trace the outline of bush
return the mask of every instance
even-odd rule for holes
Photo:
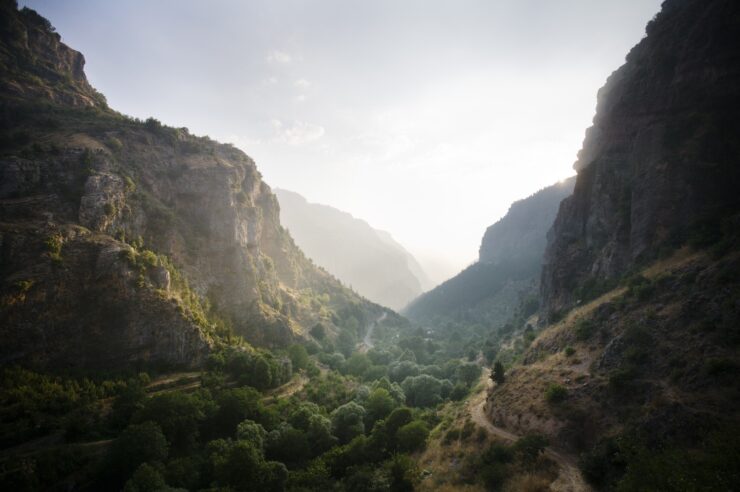
[[[110,475],[115,479],[123,480],[127,477],[142,464],[148,462],[161,462],[165,460],[168,454],[168,443],[160,427],[155,422],[148,422],[131,425],[125,429],[112,445],[108,458]]]
[[[544,436],[537,434],[530,434],[521,438],[515,443],[514,448],[515,453],[520,457],[523,463],[530,466],[534,464],[541,453],[544,451],[548,444],[548,439]]]
[[[567,392],[566,388],[560,385],[556,384],[550,384],[547,388],[545,392],[545,397],[548,403],[555,404],[559,403],[563,401],[567,398]]]
[[[564,352],[566,356],[566,357],[570,357],[574,355],[576,352],[576,351],[573,347],[569,346],[565,348]]]
[[[413,452],[423,448],[429,435],[429,431],[425,423],[418,420],[416,420],[401,427],[396,434],[397,449],[402,452]]]
[[[582,341],[586,341],[590,339],[594,333],[596,329],[596,324],[591,320],[579,320],[575,327],[575,335],[577,340]]]
[[[350,441],[355,437],[364,433],[364,428],[365,408],[354,402],[350,402],[339,407],[332,412],[331,417],[333,433],[342,443],[346,443]]]

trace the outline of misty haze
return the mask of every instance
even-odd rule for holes
[[[0,0],[0,489],[18,491],[508,491],[727,491],[740,489],[740,164],[740,4],[734,0],[547,0],[379,1],[328,0],[184,1]]]

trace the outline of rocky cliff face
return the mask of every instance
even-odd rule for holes
[[[560,202],[571,193],[575,178],[569,178],[563,182],[550,186],[526,198],[513,203],[505,216],[487,229],[481,242],[479,261],[451,279],[413,301],[404,311],[413,319],[426,322],[436,319],[451,319],[500,326],[512,317],[523,298],[536,293],[547,231],[551,226]]]
[[[647,36],[628,54],[626,64],[611,76],[599,95],[598,111],[576,165],[578,173],[573,195],[563,201],[549,236],[541,280],[545,316],[542,329],[524,353],[521,362],[508,368],[505,381],[492,389],[485,410],[493,423],[518,434],[539,433],[547,435],[554,446],[579,455],[583,474],[598,490],[724,490],[736,484],[739,415],[737,373],[740,363],[740,226],[739,110],[740,106],[740,2],[721,0],[668,0],[647,29]]]
[[[280,224],[278,202],[248,156],[231,146],[190,135],[186,129],[169,128],[152,119],[142,123],[109,110],[84,78],[82,55],[64,46],[45,20],[30,10],[17,11],[3,2],[2,61],[13,68],[3,73],[0,89],[0,271],[0,321],[4,340],[10,340],[0,351],[0,363],[14,361],[86,368],[120,368],[122,362],[196,365],[214,344],[227,343],[234,333],[262,345],[282,345],[320,321],[330,328],[341,320],[341,313],[352,309],[357,319],[381,310],[340,285],[333,277],[311,265]]]
[[[295,239],[296,243],[311,259],[368,299],[394,309],[400,309],[422,292],[422,280],[428,286],[428,281],[413,257],[386,232],[375,230],[365,222],[335,208],[307,202],[303,197],[293,192],[279,189],[275,191],[280,203],[281,221]]]
[[[611,75],[599,93],[597,113],[575,165],[578,175],[573,196],[563,203],[551,232],[542,278],[542,292],[547,313],[552,313],[572,305],[584,294],[576,288],[587,283],[597,291],[638,264],[655,258],[662,247],[671,248],[696,235],[718,236],[724,219],[740,209],[740,169],[737,165],[740,145],[736,136],[740,131],[736,108],[740,106],[740,21],[737,2],[729,0],[669,0],[647,28],[647,36],[629,53],[625,64]]]

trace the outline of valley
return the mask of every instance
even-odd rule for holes
[[[517,200],[482,234],[477,262],[434,288],[412,255],[386,233],[353,216],[267,184],[253,159],[236,147],[149,119],[132,118],[115,110],[87,80],[84,55],[67,46],[46,17],[11,0],[0,0],[0,337],[0,489],[20,491],[369,491],[725,491],[740,488],[740,166],[740,5],[730,0],[666,0],[641,39],[598,93],[596,114],[574,166],[576,175]],[[267,63],[287,65],[290,57],[273,53]]]

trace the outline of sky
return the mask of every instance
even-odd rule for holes
[[[118,2],[87,0],[29,0],[20,2],[50,19],[65,43],[85,54],[87,77],[114,109],[142,119],[152,116],[168,124],[236,145],[253,158],[268,184],[300,193],[310,201],[334,206],[387,231],[417,257],[433,280],[441,280],[475,261],[484,230],[505,214],[511,203],[575,173],[571,168],[594,114],[597,90],[623,62],[628,50],[644,36],[644,27],[660,8],[660,0],[244,0],[133,0]]]

